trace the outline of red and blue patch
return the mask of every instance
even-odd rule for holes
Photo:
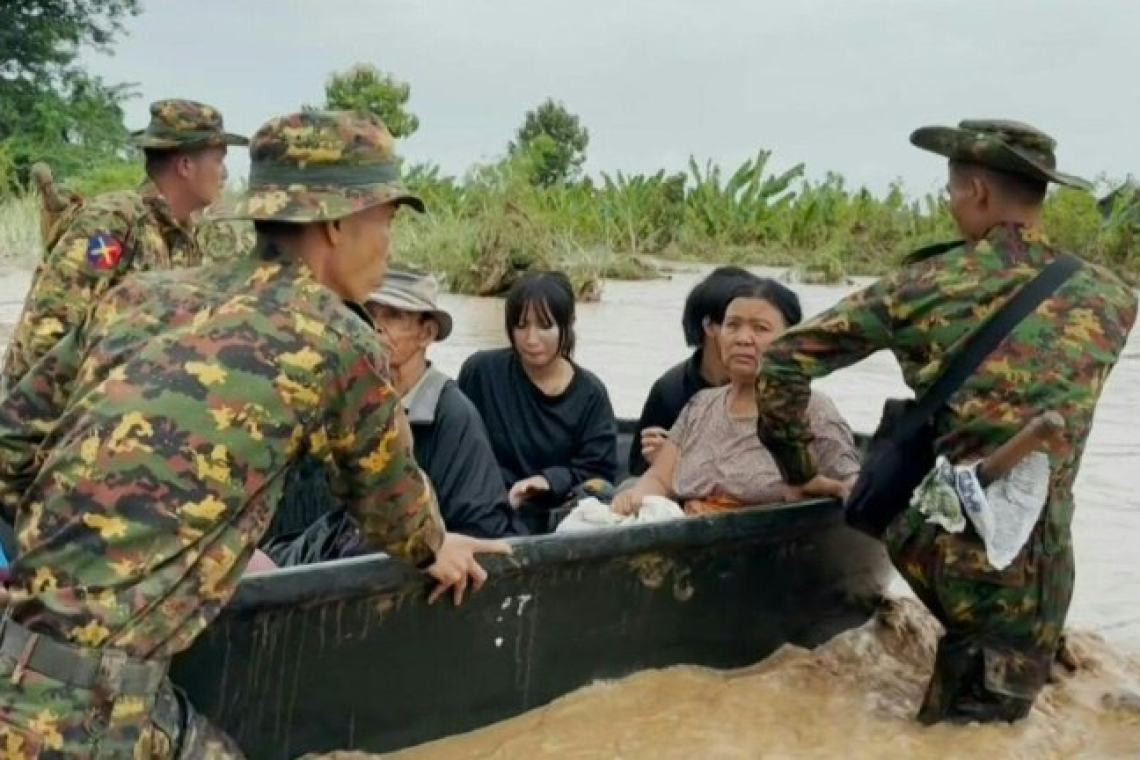
[[[113,236],[106,234],[97,234],[89,237],[86,252],[87,261],[92,267],[98,270],[111,270],[115,268],[122,256],[122,244]]]

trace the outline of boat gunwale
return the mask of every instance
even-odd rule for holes
[[[601,560],[684,547],[698,548],[715,544],[746,542],[826,530],[842,523],[842,506],[836,499],[812,499],[793,502],[747,507],[718,513],[636,525],[606,526],[597,529],[503,539],[513,548],[510,556],[479,554],[479,563],[488,571],[491,583],[497,575],[521,572],[529,568]],[[221,616],[246,615],[278,608],[292,609],[310,604],[408,591],[415,587],[428,588],[433,582],[422,572],[381,552],[364,556],[280,568],[243,577]]]

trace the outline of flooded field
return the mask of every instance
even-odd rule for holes
[[[1069,621],[1086,666],[1051,686],[1029,719],[1014,727],[920,728],[911,721],[929,672],[937,624],[912,602],[902,602],[881,621],[840,636],[814,652],[787,648],[752,668],[728,673],[688,667],[641,673],[616,682],[594,684],[543,708],[479,732],[390,755],[395,758],[585,759],[760,758],[1044,758],[1140,758],[1140,562],[1133,547],[1140,536],[1140,438],[1131,422],[1140,407],[1140,338],[1134,333],[1126,354],[1108,384],[1078,478],[1075,535],[1078,562],[1077,587]],[[602,376],[620,416],[636,417],[651,381],[685,354],[679,323],[681,301],[702,270],[698,269],[653,282],[607,283],[600,302],[579,307],[577,361]],[[820,382],[857,430],[871,431],[885,397],[907,393],[893,358],[882,354]],[[505,344],[501,301],[449,296],[443,301],[455,318],[455,333],[429,355],[444,371],[454,374],[471,350]],[[11,270],[0,277],[0,339],[5,339],[21,305],[30,273]],[[829,305],[853,288],[796,285],[809,315]],[[369,756],[346,752],[326,757],[344,760]]]

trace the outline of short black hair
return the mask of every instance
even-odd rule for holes
[[[1048,190],[1048,182],[1013,173],[1000,171],[987,166],[960,161],[952,161],[950,163],[950,172],[982,177],[996,187],[1001,196],[1022,206],[1036,207],[1043,204]]]
[[[253,225],[255,236],[255,240],[253,252],[254,257],[263,261],[277,261],[282,259],[284,255],[277,242],[290,239],[300,234],[303,225],[296,223],[267,220],[254,220]]]
[[[148,178],[154,179],[162,173],[175,160],[182,156],[195,157],[206,150],[211,146],[199,143],[190,146],[175,148],[143,148],[144,162],[144,171]]]
[[[514,348],[513,330],[520,327],[528,308],[532,308],[544,327],[556,325],[559,329],[559,354],[568,360],[572,358],[576,342],[574,330],[575,312],[575,298],[571,282],[565,274],[555,271],[527,272],[513,285],[507,295],[504,312],[507,337]]]
[[[792,327],[802,322],[803,316],[801,303],[797,294],[785,285],[773,279],[755,277],[753,283],[738,281],[730,291],[724,309],[726,311],[730,303],[737,298],[753,298],[765,300],[779,311],[787,327]],[[720,319],[723,323],[723,311]]]
[[[681,323],[686,343],[691,349],[702,346],[704,331],[704,322],[707,317],[714,324],[721,324],[733,290],[742,284],[759,282],[760,278],[740,266],[726,265],[717,268],[691,289],[686,299],[683,310]]]

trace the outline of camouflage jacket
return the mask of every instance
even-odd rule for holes
[[[1000,224],[978,243],[941,246],[914,254],[904,267],[788,332],[768,348],[757,378],[758,430],[792,483],[804,482],[815,473],[806,445],[810,439],[804,413],[810,392],[809,381],[856,362],[881,349],[891,350],[900,363],[906,384],[918,394],[924,393],[941,371],[945,359],[956,355],[968,336],[1059,254],[1035,229]],[[1053,295],[1024,320],[949,400],[947,411],[936,419],[937,451],[957,464],[984,457],[1039,413],[1055,409],[1066,418],[1065,446],[1051,457],[1052,478],[1048,513],[1054,539],[1067,540],[1073,510],[1072,487],[1100,393],[1121,352],[1137,315],[1137,296],[1110,271],[1088,262]]]
[[[139,656],[168,655],[185,649],[226,603],[280,499],[287,469],[306,451],[327,463],[334,491],[356,517],[365,543],[418,565],[432,560],[444,534],[434,494],[414,460],[406,417],[388,376],[386,356],[375,333],[304,266],[244,258],[230,264],[129,277],[92,310],[86,323],[57,344],[0,405],[0,506],[16,526],[19,554],[12,566],[11,593],[17,619],[80,645],[121,647]]]
[[[129,272],[195,266],[202,263],[202,255],[191,225],[181,224],[172,217],[168,204],[153,183],[146,182],[138,190],[107,193],[85,201],[74,210],[50,246],[36,271],[20,317],[9,343],[2,375],[3,388],[10,388],[69,331],[82,321],[86,311],[96,300]]]

